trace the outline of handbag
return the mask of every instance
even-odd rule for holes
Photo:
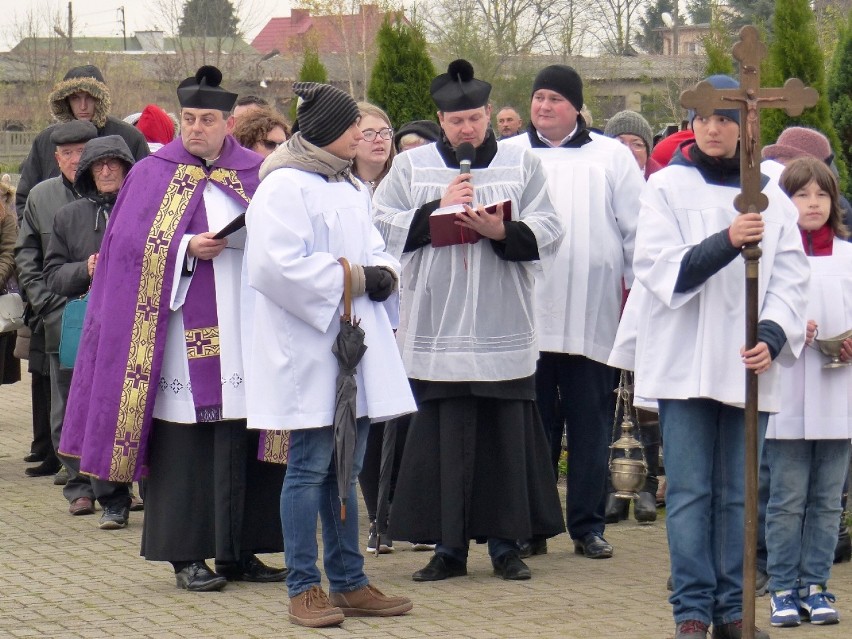
[[[5,292],[0,297],[0,333],[16,331],[24,326],[24,305],[20,294],[16,292]]]
[[[64,369],[73,369],[75,364],[88,303],[88,291],[83,297],[67,301],[62,316],[59,352],[60,367]]]

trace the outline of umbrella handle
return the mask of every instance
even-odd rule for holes
[[[351,322],[351,308],[352,302],[351,279],[351,269],[348,260],[344,257],[339,257],[338,262],[343,266],[344,276],[344,292],[343,296],[344,304],[344,310],[341,319],[342,321]]]

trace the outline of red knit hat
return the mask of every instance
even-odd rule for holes
[[[155,104],[149,104],[144,108],[139,119],[135,126],[141,131],[148,142],[167,144],[173,140],[175,136],[175,125],[173,121],[166,112]]]
[[[784,129],[778,138],[776,144],[765,146],[762,151],[763,159],[784,160],[789,160],[809,156],[828,163],[833,158],[830,143],[827,137],[817,130],[804,127],[795,126]]]
[[[690,130],[682,130],[668,136],[657,143],[651,154],[651,158],[663,166],[668,165],[676,150],[684,141],[694,139],[694,133]]]

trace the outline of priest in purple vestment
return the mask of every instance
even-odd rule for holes
[[[255,553],[283,551],[278,502],[285,469],[280,434],[246,430],[239,299],[245,229],[240,228],[220,240],[216,233],[243,215],[257,187],[261,156],[240,147],[227,132],[227,119],[237,96],[221,88],[221,71],[207,65],[179,85],[177,92],[181,107],[181,136],[132,168],[114,208],[95,272],[60,445],[61,453],[79,458],[81,471],[101,479],[126,482],[148,476],[141,554],[148,560],[172,562],[178,587],[194,591],[221,590],[229,579],[271,583],[285,579],[287,570],[263,565]],[[215,557],[215,572],[204,562]]]

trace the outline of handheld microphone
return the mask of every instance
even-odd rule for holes
[[[475,156],[475,147],[471,144],[466,142],[459,145],[455,150],[455,155],[459,162],[460,170],[460,174],[469,174],[471,171],[471,166]]]

